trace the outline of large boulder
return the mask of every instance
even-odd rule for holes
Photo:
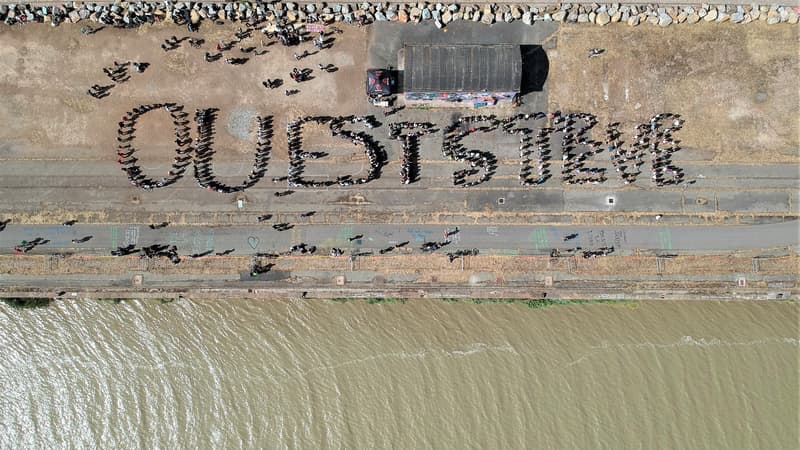
[[[595,21],[596,23],[601,26],[607,25],[611,20],[611,16],[606,12],[601,12],[596,16]]]

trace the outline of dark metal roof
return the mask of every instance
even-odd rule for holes
[[[378,95],[376,96],[387,95],[391,95],[393,83],[392,76],[388,70],[380,69],[367,69],[366,94],[369,96]]]
[[[520,49],[518,45],[410,45],[404,47],[404,90],[408,92],[450,92],[501,91],[511,92],[520,90],[522,64]]]

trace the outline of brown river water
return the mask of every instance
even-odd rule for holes
[[[337,303],[320,300],[253,301],[127,301],[117,304],[92,300],[65,300],[40,309],[19,309],[0,304],[0,448],[331,449],[798,449],[798,304],[790,303],[655,302],[559,306],[533,310],[523,305],[455,303],[418,299],[404,304]]]

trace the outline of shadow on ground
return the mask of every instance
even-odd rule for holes
[[[549,60],[545,51],[540,45],[521,45],[522,65],[521,96],[533,92],[542,92],[549,71]]]

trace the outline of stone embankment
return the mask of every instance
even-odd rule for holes
[[[743,24],[759,21],[772,25],[781,23],[798,24],[800,8],[775,5],[712,5],[706,4],[689,6],[641,4],[582,4],[560,3],[543,6],[504,4],[466,4],[420,3],[414,4],[392,3],[340,3],[242,2],[236,3],[188,2],[166,2],[69,3],[0,4],[0,19],[7,25],[30,23],[48,23],[55,26],[61,23],[94,22],[100,25],[123,27],[133,27],[147,23],[170,22],[180,25],[197,24],[205,20],[256,23],[266,25],[283,22],[297,25],[316,22],[328,24],[336,22],[362,24],[383,21],[420,23],[424,21],[433,23],[440,28],[454,21],[480,22],[488,25],[520,21],[528,25],[541,21],[594,24],[604,26],[613,23],[625,23],[630,26],[642,24],[664,27],[676,24],[692,24],[700,22],[719,23],[729,22]]]

